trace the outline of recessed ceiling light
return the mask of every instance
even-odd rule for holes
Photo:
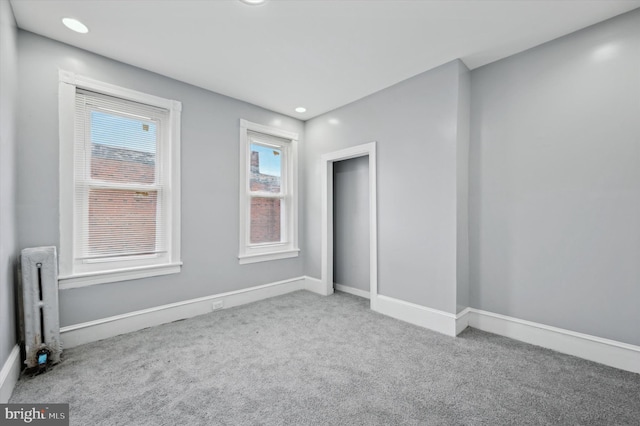
[[[241,2],[246,4],[249,5],[260,5],[266,2],[266,0],[240,0]]]
[[[299,107],[295,108],[295,111],[299,113],[303,113],[306,112],[306,108],[302,107]]]
[[[88,29],[84,24],[77,20],[73,18],[63,18],[62,21],[65,26],[74,31],[80,33],[86,33],[89,31]]]

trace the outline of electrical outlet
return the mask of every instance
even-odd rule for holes
[[[214,301],[212,304],[212,309],[213,311],[218,310],[223,308],[224,304],[222,300],[217,300],[219,301]]]

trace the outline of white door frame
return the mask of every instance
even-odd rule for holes
[[[377,175],[376,168],[376,142],[368,143],[321,155],[322,183],[322,216],[321,231],[322,241],[321,278],[326,295],[333,294],[333,253],[334,249],[333,232],[334,223],[333,210],[333,168],[334,162],[358,157],[369,156],[369,207],[370,275],[370,303],[371,309],[375,309],[377,304],[377,222],[376,179]]]

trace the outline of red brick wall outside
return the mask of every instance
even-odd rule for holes
[[[89,218],[88,223],[89,243],[87,255],[92,256],[152,252],[156,250],[156,211],[158,204],[158,191],[139,191],[108,189],[92,189],[89,193]],[[92,179],[121,183],[130,182],[147,184],[155,181],[155,158],[153,154],[94,144],[92,149],[91,172]],[[276,198],[253,197],[251,201],[250,243],[281,242],[281,200]],[[280,189],[280,177],[259,173],[258,152],[252,152],[250,183],[251,190],[278,193]]]
[[[154,183],[155,175],[155,166],[152,164],[145,164],[140,162],[119,160],[97,157],[93,156],[91,164],[91,175],[92,179],[102,180],[110,182],[150,184]]]
[[[156,248],[156,221],[157,191],[142,192],[108,189],[92,189],[89,193],[89,256],[104,255],[146,253],[154,252]]]
[[[250,223],[250,243],[254,243],[281,242],[281,200],[276,198],[253,197],[251,200]],[[259,157],[258,152],[253,151],[251,155],[250,189],[253,191],[263,191],[271,193],[280,193],[280,177],[263,174],[259,173]]]
[[[268,198],[257,198],[253,197],[251,201],[250,239],[250,243],[281,242],[280,224],[281,222],[280,213],[280,199]]]
[[[147,253],[156,251],[156,225],[158,198],[158,191],[139,191],[112,189],[94,189],[89,191],[88,248],[88,256],[140,253]],[[117,182],[154,183],[155,159],[153,154],[94,144],[91,163],[91,177],[100,181]]]

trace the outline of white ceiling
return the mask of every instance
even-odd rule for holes
[[[469,68],[473,69],[633,9],[640,6],[640,0],[526,0],[495,1],[487,0],[269,0],[261,6],[248,6],[236,0],[11,0],[18,26],[26,30],[219,93],[305,120],[336,108],[454,59],[461,58]],[[72,32],[61,24],[62,17],[74,17],[86,24],[91,31],[83,35]],[[297,106],[305,106],[308,112],[300,114],[293,111]]]

